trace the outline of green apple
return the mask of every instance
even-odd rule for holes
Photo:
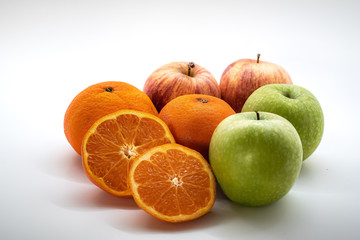
[[[259,88],[251,94],[249,98],[246,101],[241,112],[262,111],[269,112],[277,114],[285,118],[293,124],[297,131],[301,139],[303,148],[303,160],[307,159],[316,149],[320,143],[323,134],[324,126],[324,116],[320,104],[313,94],[304,88],[299,86],[286,84],[270,84]]]
[[[275,114],[264,112],[246,112],[232,115],[223,120],[217,127],[214,132],[210,143],[209,154],[209,160],[214,173],[219,184],[227,197],[233,201],[248,206],[261,206],[270,204],[278,200],[288,193],[295,182],[300,172],[302,164],[302,147],[300,138],[297,132],[291,123],[284,118]]]

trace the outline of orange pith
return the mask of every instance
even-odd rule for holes
[[[133,110],[121,110],[105,116],[96,121],[85,135],[82,145],[82,158],[85,171],[91,181],[96,185],[107,192],[114,195],[128,197],[132,195],[128,184],[128,171],[132,163],[139,155],[156,146],[175,142],[173,137],[170,132],[165,123],[158,118],[151,114],[146,113]]]
[[[134,199],[139,206],[151,215],[161,220],[172,222],[179,222],[191,220],[199,217],[210,211],[214,204],[215,200],[215,179],[208,163],[200,153],[186,147],[176,144],[166,144],[151,149],[134,160],[129,173],[129,180]]]

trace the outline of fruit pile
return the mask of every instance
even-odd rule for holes
[[[103,82],[90,86],[78,94],[69,105],[64,118],[64,130],[67,139],[75,151],[81,155],[84,170],[91,182],[108,193],[121,197],[132,197],[138,206],[154,217],[169,222],[180,222],[195,219],[209,212],[215,203],[216,181],[230,200],[248,206],[262,206],[275,202],[288,193],[299,175],[303,161],[313,153],[321,141],[324,127],[324,118],[319,102],[308,90],[292,84],[289,74],[280,66],[260,60],[259,54],[257,60],[241,59],[229,65],[225,70],[218,85],[212,74],[204,68],[192,62],[176,62],[165,65],[153,72],[145,82],[144,92],[125,82]]]

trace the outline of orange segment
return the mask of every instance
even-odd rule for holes
[[[214,176],[208,163],[200,153],[186,147],[176,144],[165,144],[151,149],[134,160],[129,173],[129,182],[133,195],[134,199],[139,206],[151,215],[159,219],[170,222],[179,222],[191,220],[199,217],[210,211],[214,204],[216,187]]]
[[[82,145],[82,158],[85,171],[90,180],[96,185],[107,192],[117,196],[131,196],[131,193],[128,182],[128,172],[133,160],[146,151],[154,147],[168,143],[175,143],[174,139],[165,123],[160,119],[152,114],[131,110],[121,110],[105,116],[96,121],[85,135]]]

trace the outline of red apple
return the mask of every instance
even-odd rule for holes
[[[216,80],[211,73],[204,68],[192,62],[174,62],[162,66],[153,72],[146,81],[143,90],[150,98],[159,112],[169,101],[179,96],[189,94],[202,94],[214,96],[220,98],[221,94],[220,88]]]
[[[260,54],[257,55],[257,60],[247,59],[241,59],[230,64],[223,73],[220,82],[220,86],[222,99],[226,101],[236,112],[240,112],[247,98],[258,88],[264,85],[277,83],[292,84],[292,81],[288,73],[279,65],[259,60]]]

